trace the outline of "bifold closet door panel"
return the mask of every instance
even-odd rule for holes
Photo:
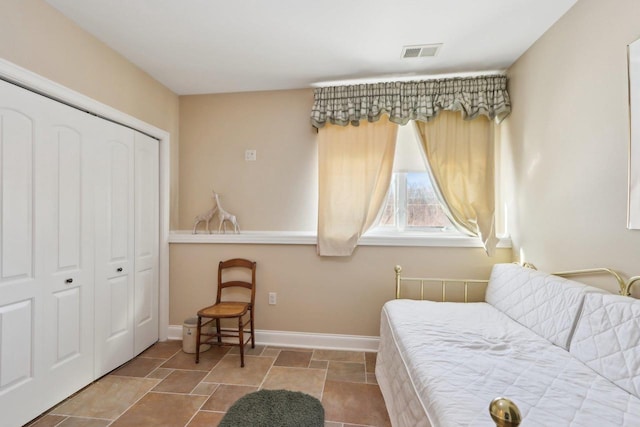
[[[44,354],[48,387],[42,399],[51,406],[88,384],[93,380],[94,350],[93,340],[94,320],[94,275],[93,252],[92,195],[93,169],[91,151],[92,128],[88,114],[48,99],[33,104],[33,109],[39,109],[44,118],[39,126],[41,143],[38,154],[43,163],[37,167],[37,174],[42,174],[43,182],[36,201],[47,214],[47,228],[42,232],[43,239],[40,243],[45,249],[44,314]]]
[[[43,218],[35,210],[34,199],[36,195],[35,155],[37,146],[36,137],[37,119],[29,109],[24,108],[24,100],[16,99],[16,95],[4,82],[0,82],[0,206],[2,214],[0,220],[0,411],[7,425],[20,425],[26,421],[24,414],[39,409],[38,397],[44,385],[42,378],[43,364],[37,353],[42,345],[43,267],[41,248],[37,245],[42,228],[35,229],[35,217]]]
[[[89,131],[80,124],[85,114],[0,80],[0,200],[2,212],[0,234],[0,408],[3,425],[21,425],[91,381],[93,372],[93,274],[91,240],[91,224],[87,219],[90,207],[87,185],[82,182],[91,171],[83,145]]]
[[[158,303],[159,219],[159,141],[138,132],[135,132],[135,275],[134,316],[135,326],[134,337],[135,335],[134,352],[136,356],[158,340],[159,333],[158,310]]]
[[[112,123],[95,119],[95,132],[94,192],[95,254],[95,317],[96,321],[95,338],[95,377],[97,378],[119,366],[132,358],[134,354],[134,170],[135,163],[134,152],[134,131]]]

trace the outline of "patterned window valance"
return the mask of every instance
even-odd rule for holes
[[[474,77],[402,82],[393,82],[316,88],[314,92],[314,103],[311,114],[311,124],[319,129],[327,122],[344,126],[351,124],[357,127],[360,120],[366,119],[371,122],[379,120],[381,114],[388,113],[390,121],[404,125],[410,120],[415,120],[427,122],[436,117],[441,110],[460,111],[464,119],[472,119],[482,114],[500,123],[511,111],[510,100],[507,91],[507,77],[502,75],[491,75]]]

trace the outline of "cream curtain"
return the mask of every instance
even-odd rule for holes
[[[373,123],[363,123],[360,127],[328,125],[319,130],[318,140],[319,170],[318,253],[323,256],[350,256],[356,246],[359,238],[374,222],[385,198],[391,180],[397,130],[397,125],[390,122],[384,115],[380,120]]]
[[[440,194],[451,219],[462,231],[480,238],[489,257],[494,254],[497,243],[495,232],[494,157],[494,124],[485,117],[479,117],[473,120],[464,120],[459,112],[442,111],[434,121],[416,123],[429,166],[433,182]]]

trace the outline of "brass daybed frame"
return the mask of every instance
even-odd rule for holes
[[[402,267],[396,264],[395,269],[396,292],[394,297],[400,300],[402,293],[402,285],[407,282],[420,283],[420,300],[424,300],[425,285],[441,286],[441,301],[446,301],[447,287],[454,284],[463,285],[464,289],[464,303],[468,302],[469,290],[469,285],[488,285],[488,279],[462,279],[440,278],[424,278],[402,277]],[[626,281],[616,272],[609,268],[599,267],[597,268],[571,270],[552,273],[554,275],[564,277],[584,276],[588,275],[607,274],[611,275],[617,282],[620,295],[631,296],[631,288],[636,282],[640,282],[640,276],[633,276]],[[524,263],[523,266],[529,268],[536,269],[534,265],[529,263]]]

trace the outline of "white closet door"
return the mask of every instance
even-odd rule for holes
[[[135,287],[134,304],[135,334],[134,354],[138,354],[158,340],[158,291],[159,205],[159,150],[158,141],[136,131],[135,136]]]
[[[93,341],[94,319],[94,291],[92,201],[92,168],[90,155],[92,130],[86,119],[94,119],[82,112],[48,99],[40,99],[31,105],[32,110],[40,112],[39,133],[39,157],[42,161],[37,167],[37,173],[43,180],[36,202],[46,213],[46,229],[42,234],[43,239],[37,244],[45,247],[44,296],[44,350],[42,355],[45,365],[44,377],[48,386],[43,392],[42,401],[51,406],[88,384],[93,380],[94,350]]]
[[[36,159],[37,145],[37,117],[25,105],[25,99],[16,95],[8,83],[0,82],[0,318],[0,411],[2,422],[8,425],[20,425],[28,420],[24,415],[38,410],[41,405],[38,398],[40,391],[45,384],[42,379],[43,365],[37,354],[42,345],[43,268],[42,249],[37,243],[41,238],[45,217],[35,209],[34,201],[38,192],[38,181],[35,170],[40,161]],[[36,230],[33,224],[42,224]]]
[[[115,124],[96,119],[97,124],[95,173],[96,177],[94,212],[96,248],[95,253],[95,285],[96,353],[95,376],[99,377],[131,359],[134,354],[134,175],[134,131]]]
[[[159,164],[158,141],[119,125],[103,120],[0,80],[0,426],[22,425],[97,378],[126,362],[158,339]]]

